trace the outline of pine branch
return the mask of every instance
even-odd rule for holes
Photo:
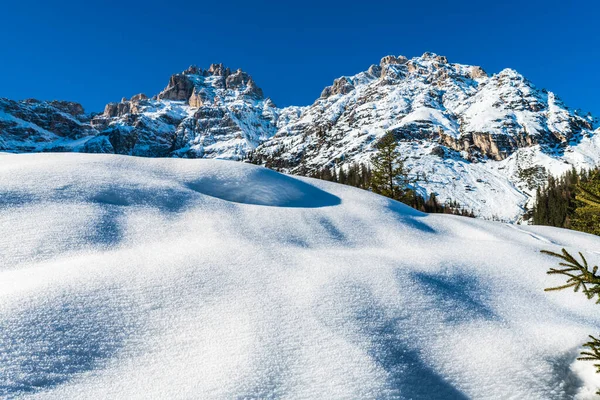
[[[590,350],[581,352],[581,357],[578,358],[578,360],[589,361],[593,361],[598,362],[593,366],[596,367],[597,373],[600,373],[600,340],[590,335],[591,340],[582,346]]]
[[[600,207],[600,197],[582,185],[578,188],[580,193],[576,195],[576,199],[590,206],[595,207]]]
[[[596,172],[590,179],[588,183],[578,185],[579,192],[576,197],[577,200],[595,208],[600,208],[600,195],[597,193],[598,189],[597,183],[599,180],[599,174]]]
[[[598,275],[598,266],[594,266],[591,270],[584,256],[580,251],[581,263],[564,249],[562,249],[562,254],[556,253],[544,250],[540,252],[565,260],[558,265],[564,268],[552,268],[546,273],[550,275],[563,275],[568,277],[566,284],[560,286],[544,289],[547,291],[561,290],[573,287],[575,292],[581,291],[590,299],[598,297],[596,303],[600,305],[600,275]]]
[[[598,266],[594,266],[591,271],[585,257],[579,252],[582,262],[578,261],[563,248],[561,254],[543,250],[541,252],[563,260],[559,265],[565,268],[552,268],[546,273],[551,274],[561,274],[569,277],[565,285],[544,289],[548,291],[560,290],[573,287],[576,292],[581,289],[588,299],[592,299],[596,296],[598,297],[597,304],[600,304],[600,277],[598,274]],[[597,373],[600,373],[600,340],[590,335],[591,340],[583,345],[584,349],[580,354],[577,360],[597,362],[594,365]],[[600,395],[600,389],[595,393]]]

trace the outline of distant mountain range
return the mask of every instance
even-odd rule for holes
[[[581,168],[596,166],[600,161],[600,132],[598,119],[569,109],[554,93],[538,88],[514,70],[506,69],[490,77],[481,67],[451,63],[443,56],[426,53],[420,57],[387,56],[364,72],[336,79],[311,106],[278,108],[263,92],[249,75],[242,70],[232,71],[221,64],[212,64],[208,70],[192,67],[171,77],[166,89],[151,98],[141,94],[107,105],[102,114],[86,114],[80,104],[73,102],[0,99],[0,151],[15,152],[68,151],[95,153],[111,153],[150,157],[218,158],[243,160],[251,156],[253,161],[286,172],[304,175],[322,168],[345,168],[356,162],[368,162],[378,138],[391,131],[396,137],[411,173],[427,177],[415,187],[424,194],[436,193],[439,200],[453,199],[482,217],[514,221],[522,216],[536,189],[550,173],[559,174],[572,167]]]

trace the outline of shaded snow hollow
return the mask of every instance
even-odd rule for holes
[[[562,282],[544,273],[557,262],[538,250],[582,249],[592,262],[600,262],[600,238],[559,229],[523,227],[445,215],[425,215],[403,205],[358,189],[320,181],[281,175],[261,167],[219,160],[147,159],[110,155],[58,154],[0,155],[0,397],[71,398],[232,398],[345,399],[366,398],[435,399],[543,399],[590,398],[600,382],[590,363],[575,362],[580,344],[600,329],[598,307],[578,293],[544,293],[543,288]]]

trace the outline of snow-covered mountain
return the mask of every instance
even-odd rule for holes
[[[0,98],[0,151],[24,152],[45,151],[68,151],[81,148],[83,144],[98,132],[90,127],[90,116],[86,115],[82,106],[76,103],[60,101],[52,101],[48,102],[31,99],[16,101]]]
[[[270,99],[265,99],[261,90],[249,75],[240,70],[233,72],[221,64],[214,64],[207,70],[192,67],[180,74],[173,75],[164,91],[151,99],[142,94],[134,96],[129,100],[124,99],[119,103],[107,104],[103,114],[92,119],[92,126],[101,132],[85,150],[92,152],[102,152],[156,157],[167,156],[222,158],[241,160],[249,148],[254,148],[272,136],[277,129],[276,124],[279,111]]]
[[[385,56],[380,63],[356,75],[337,79],[313,105],[303,110],[299,117],[286,123],[271,140],[264,142],[256,151],[257,158],[264,164],[281,166],[285,172],[300,173],[325,166],[338,167],[357,162],[368,162],[376,140],[389,131],[393,132],[400,144],[400,152],[407,157],[406,164],[414,175],[426,176],[427,180],[417,184],[424,194],[434,192],[442,199],[454,199],[480,216],[514,221],[522,214],[536,187],[544,182],[548,173],[561,174],[572,164],[579,168],[596,166],[600,160],[600,138],[596,129],[597,121],[590,115],[583,117],[568,109],[553,93],[538,89],[516,71],[508,69],[489,77],[480,67],[449,63],[445,57],[426,53],[410,60],[401,56]]]
[[[425,215],[395,201],[355,188],[307,178],[294,177],[249,164],[210,160],[156,159],[94,154],[0,154],[0,233],[0,265],[0,398],[49,399],[230,399],[234,398],[343,399],[593,399],[600,380],[591,362],[576,361],[580,344],[600,328],[599,306],[577,293],[543,291],[563,281],[545,273],[557,260],[539,253],[540,249],[583,251],[590,263],[598,264],[600,237],[548,227],[526,227],[438,214]]]
[[[554,93],[538,88],[514,70],[507,69],[490,76],[479,67],[451,63],[443,56],[427,53],[420,57],[387,56],[364,72],[336,79],[311,106],[278,108],[263,93],[249,75],[240,70],[234,72],[216,63],[207,70],[194,67],[172,76],[167,87],[152,99],[142,94],[106,106],[103,115],[74,119],[85,126],[74,134],[46,134],[47,124],[38,125],[37,119],[52,121],[55,115],[63,115],[49,107],[38,107],[37,111],[15,114],[5,110],[0,116],[0,150],[11,151],[68,150],[158,157],[221,158],[240,160],[251,154],[253,161],[290,173],[303,174],[322,168],[343,168],[355,162],[368,162],[378,138],[390,131],[395,134],[411,172],[427,178],[416,185],[423,194],[436,193],[441,200],[454,199],[480,216],[514,221],[522,215],[537,186],[543,183],[549,173],[560,174],[572,165],[578,168],[596,166],[600,160],[600,138],[597,120],[591,115],[581,115],[567,108]],[[21,122],[15,126],[11,125],[16,118]],[[28,104],[5,101],[23,106]]]
[[[378,65],[371,66],[368,71],[349,77],[340,78],[324,90],[320,98],[297,119],[287,124],[277,133],[277,138],[264,144],[258,153],[268,153],[267,146],[278,156],[289,160],[292,170],[301,163],[317,167],[329,162],[340,162],[361,157],[373,139],[391,130],[401,142],[425,140],[438,143],[446,148],[437,150],[440,156],[447,150],[465,151],[464,158],[471,160],[487,159],[503,160],[518,149],[539,144],[547,151],[579,141],[582,136],[590,136],[593,129],[591,116],[583,118],[570,111],[551,93],[538,89],[515,71],[507,69],[491,77],[478,67],[449,63],[445,57],[427,53],[422,56],[409,60],[404,57],[385,56]]]

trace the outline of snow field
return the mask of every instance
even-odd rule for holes
[[[426,215],[366,191],[310,179],[287,176],[253,165],[215,160],[147,159],[109,155],[34,154],[0,156],[0,333],[0,396],[30,398],[277,398],[524,399],[590,398],[600,382],[590,363],[576,362],[579,346],[600,328],[599,307],[580,294],[542,291],[561,281],[544,273],[557,262],[538,250],[583,250],[591,262],[598,262],[598,237],[546,227],[523,227],[445,215]]]

